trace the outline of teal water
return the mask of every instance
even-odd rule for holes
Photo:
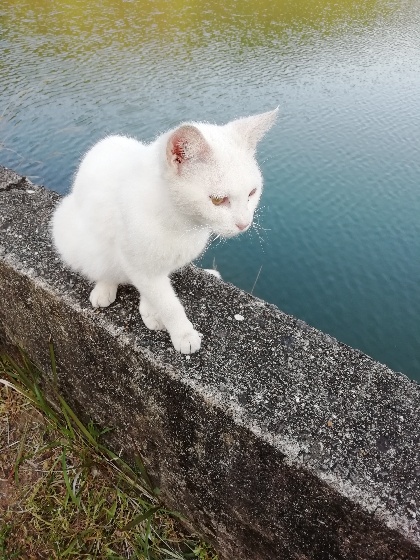
[[[1,1],[0,10],[0,162],[63,194],[68,190],[80,155],[99,138],[114,131],[147,140],[183,120],[206,120],[221,123],[238,116],[264,111],[280,105],[280,119],[261,144],[258,157],[265,177],[265,190],[258,218],[260,227],[241,237],[211,247],[199,264],[208,267],[215,263],[225,279],[249,291],[415,379],[420,380],[420,9],[419,1],[330,1],[324,0],[231,2],[215,7],[203,1],[157,0],[148,2],[74,1],[55,3],[45,0]]]

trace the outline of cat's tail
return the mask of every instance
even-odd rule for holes
[[[72,196],[70,195],[61,200],[54,213],[51,222],[52,239],[55,247],[61,258],[66,265],[74,271],[83,272],[83,262],[85,258],[86,251],[81,242],[86,237],[82,230],[82,226],[78,217],[78,213]]]

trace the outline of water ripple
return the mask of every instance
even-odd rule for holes
[[[376,358],[420,380],[420,218],[420,95],[420,8],[417,2],[396,3],[390,0],[278,2],[244,0],[240,3],[201,6],[189,1],[174,4],[166,0],[120,3],[77,0],[52,7],[48,0],[1,1],[0,116],[1,161],[62,193],[68,189],[80,155],[105,133],[120,132],[148,139],[182,120],[199,119],[220,122],[280,105],[282,117],[259,148],[266,184],[260,222],[265,231],[212,248],[202,261],[210,267],[214,257],[225,279],[251,290],[260,267],[264,267],[253,292]]]

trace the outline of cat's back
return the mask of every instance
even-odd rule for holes
[[[108,170],[116,167],[119,169],[126,167],[130,168],[134,164],[140,160],[143,154],[147,150],[147,146],[135,139],[130,137],[117,135],[112,135],[104,138],[98,142],[84,155],[78,171],[84,171],[94,167],[97,172],[98,168],[105,168]]]
[[[147,150],[147,146],[136,139],[124,136],[116,135],[112,135],[104,138],[94,145],[84,156],[77,171],[72,189],[73,193],[81,190],[85,191],[94,187],[103,189],[121,186],[121,184],[129,182],[131,178],[137,176],[141,171],[142,162],[145,158],[145,153]]]

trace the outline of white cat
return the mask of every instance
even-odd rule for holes
[[[119,284],[132,284],[140,291],[140,314],[146,326],[151,330],[167,329],[176,350],[188,354],[198,351],[201,344],[201,337],[188,318],[170,283],[169,275],[198,257],[203,252],[212,234],[224,237],[233,237],[249,228],[262,191],[262,177],[255,158],[256,145],[277,118],[276,110],[233,121],[223,126],[201,123],[188,123],[163,134],[150,144],[144,144],[132,138],[121,136],[108,136],[91,148],[82,159],[70,194],[61,201],[53,216],[52,227],[54,243],[64,262],[96,284],[89,297],[93,307],[105,307],[114,302]]]

